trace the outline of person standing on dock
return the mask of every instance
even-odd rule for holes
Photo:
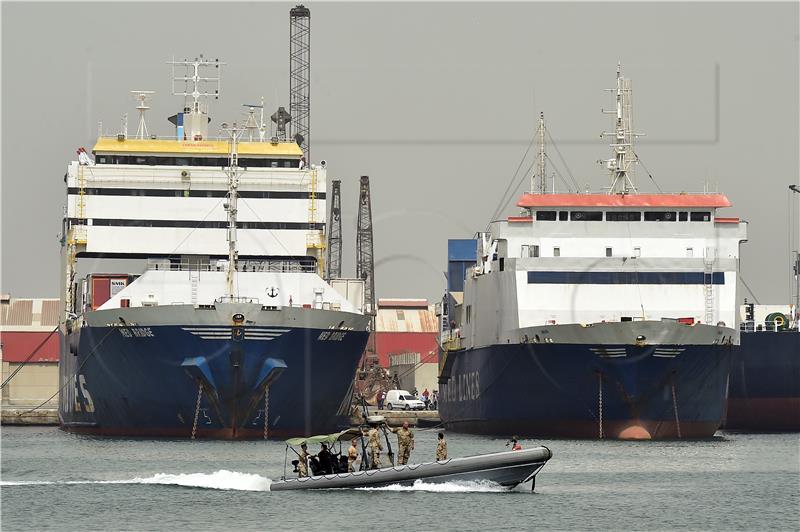
[[[438,435],[438,440],[436,452],[436,461],[442,461],[447,460],[448,454],[447,447],[447,443],[444,437],[444,434],[440,432]]]
[[[380,453],[383,449],[380,440],[380,434],[377,427],[372,427],[369,431],[368,435],[369,435],[370,463],[370,469],[379,469],[381,466]]]
[[[377,405],[379,410],[382,410],[384,406],[384,400],[386,395],[384,391],[382,389],[378,391],[377,396]]]
[[[398,465],[403,465],[407,464],[410,453],[415,447],[414,436],[413,432],[409,429],[409,424],[406,420],[401,427],[396,429],[389,427],[390,432],[397,434],[399,451],[398,452]]]

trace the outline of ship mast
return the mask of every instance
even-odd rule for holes
[[[601,137],[613,137],[613,141],[609,144],[612,149],[613,158],[604,161],[611,174],[611,186],[608,194],[625,194],[638,193],[634,181],[634,174],[633,165],[639,162],[633,149],[634,138],[641,135],[633,132],[632,119],[632,89],[631,80],[622,76],[621,69],[621,64],[618,63],[617,74],[617,85],[615,89],[605,89],[616,94],[616,109],[612,111],[603,110],[604,113],[616,115],[614,132],[602,132]]]
[[[543,112],[540,112],[538,127],[537,131],[539,144],[539,151],[537,159],[537,174],[532,175],[531,189],[531,193],[547,194],[546,163],[545,136],[545,124],[543,114]]]
[[[238,179],[239,175],[238,158],[238,139],[247,128],[239,128],[235,122],[230,128],[226,123],[222,123],[222,130],[227,133],[230,138],[229,164],[226,170],[228,178],[228,189],[227,200],[223,205],[227,213],[228,221],[227,241],[228,245],[228,261],[226,278],[227,296],[232,301],[234,297],[234,279],[237,268],[238,257],[236,228],[237,222]]]

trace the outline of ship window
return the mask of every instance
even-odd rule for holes
[[[537,245],[531,245],[529,251],[529,257],[539,257],[539,246]]]
[[[499,271],[504,271],[504,258],[501,257],[499,260]]]
[[[471,321],[471,305],[467,305],[465,311],[465,319],[466,323],[470,323]]]
[[[396,310],[397,316],[397,320],[404,320],[404,312],[405,311],[397,309],[399,310]]]
[[[644,213],[644,217],[645,221],[676,221],[676,213],[673,211],[652,211]]]
[[[189,160],[188,158],[176,157],[175,160],[175,164],[179,166],[188,166],[189,164]]]
[[[134,158],[133,164],[142,165],[147,164],[147,157],[138,156]]]
[[[536,211],[536,219],[540,221],[555,221],[557,215],[556,211]]]
[[[570,219],[574,221],[603,221],[603,215],[602,211],[570,211]]]
[[[639,247],[634,247],[633,250],[634,252],[633,256],[637,258],[641,256],[641,248]]]
[[[560,257],[560,247],[554,247],[553,250],[553,256],[556,257]]]
[[[612,255],[613,251],[611,247],[606,247],[605,250],[605,256],[608,257],[612,257]]]
[[[693,248],[691,247],[687,247],[686,250],[686,257],[693,257]]]
[[[606,221],[641,221],[641,212],[635,211],[606,211]]]
[[[711,220],[711,217],[710,212],[691,212],[690,217],[691,221],[706,221],[706,222]]]
[[[559,221],[567,221],[568,219],[568,212],[566,211],[560,211],[559,214]]]
[[[688,213],[684,211],[680,212],[679,213],[679,221],[687,221],[688,217]]]
[[[97,159],[97,163],[101,164],[105,164],[107,161],[107,160],[106,156],[98,156]]]
[[[521,248],[521,252],[520,256],[523,257],[529,257],[530,255],[530,250],[528,245],[522,245]]]

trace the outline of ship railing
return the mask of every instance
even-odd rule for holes
[[[151,135],[145,139],[139,139],[135,136],[120,134],[106,134],[99,135],[101,139],[130,140],[180,140],[174,135]],[[251,141],[249,136],[240,138],[239,142],[282,143],[295,142],[294,140],[287,137],[269,136],[265,136],[263,140],[254,135]],[[221,141],[226,142],[231,139],[227,136],[213,136],[209,135],[201,139],[193,140],[187,139],[181,142]]]
[[[446,330],[442,331],[441,336],[441,345],[444,351],[451,351],[458,350],[462,348],[462,339],[460,336],[460,329],[455,329],[453,330]]]
[[[263,260],[253,261],[249,260],[239,261],[236,268],[237,272],[259,272],[282,273],[313,273],[317,271],[313,260],[306,261],[275,259],[277,260]],[[172,262],[167,260],[147,259],[147,270],[169,271],[222,272],[227,271],[228,265],[227,259],[209,263],[185,262]]]
[[[243,296],[222,296],[214,300],[215,303],[253,303],[258,304],[260,303],[259,298]]]
[[[740,324],[740,331],[745,332],[765,331],[766,332],[781,332],[789,330],[796,330],[799,324],[795,323],[776,321],[759,321],[751,320],[749,321],[742,321]]]

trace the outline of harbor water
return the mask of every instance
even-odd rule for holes
[[[2,431],[2,530],[164,530],[180,528],[199,530],[239,529],[244,530],[328,530],[371,527],[410,530],[470,530],[519,529],[608,530],[615,529],[800,530],[800,443],[798,434],[751,434],[719,432],[712,440],[655,442],[567,440],[522,441],[523,446],[548,445],[554,456],[538,476],[534,493],[527,484],[508,493],[484,484],[423,485],[362,490],[330,490],[269,493],[269,484],[283,474],[285,445],[278,441],[243,441],[110,439],[67,434],[54,427],[4,427]],[[450,457],[505,450],[505,441],[486,437],[447,433]],[[435,452],[436,430],[418,430],[411,462],[432,460]]]

